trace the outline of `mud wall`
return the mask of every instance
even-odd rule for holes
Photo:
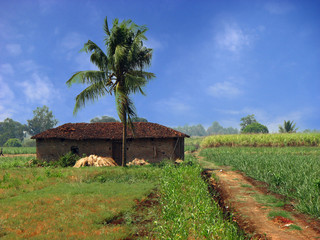
[[[62,156],[69,152],[73,149],[74,152],[78,150],[77,155],[78,153],[81,157],[84,153],[88,156],[92,154],[108,157],[112,157],[112,142],[108,140],[81,140],[77,141],[77,140],[53,139],[36,139],[37,154],[37,158],[43,160],[51,161],[58,160]]]
[[[58,160],[62,156],[68,152],[73,151],[81,156],[84,154],[88,155],[94,154],[99,156],[112,157],[121,166],[121,153],[122,143],[121,141],[101,140],[81,140],[49,139],[37,139],[36,143],[37,147],[37,158],[40,159],[50,161]],[[164,159],[184,159],[184,138],[163,138],[155,139],[152,138],[148,139],[127,139],[127,162],[129,162],[136,158],[142,158],[149,161],[151,163],[159,162]]]

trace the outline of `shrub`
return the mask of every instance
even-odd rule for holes
[[[8,139],[4,145],[4,147],[21,147],[22,145],[20,140],[16,138],[11,138],[13,139]]]
[[[259,123],[253,123],[248,125],[243,129],[242,133],[269,133],[268,128],[265,126]]]
[[[22,142],[22,146],[25,147],[36,147],[36,140],[32,139],[26,139]]]
[[[74,154],[71,152],[68,153],[63,156],[61,157],[60,158],[58,162],[56,162],[57,167],[58,166],[65,167],[74,166],[77,160],[81,159],[80,158],[78,155]]]

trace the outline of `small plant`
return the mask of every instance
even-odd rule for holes
[[[276,217],[280,217],[279,216],[287,219],[292,220],[292,217],[290,213],[286,211],[281,210],[279,211],[270,211],[268,215],[268,217],[272,219]]]
[[[293,224],[288,227],[293,230],[297,230],[301,231],[303,229],[297,225]]]
[[[76,155],[71,152],[70,152],[66,154],[61,157],[58,162],[56,162],[55,166],[67,167],[74,166],[77,160],[81,159],[80,158],[78,155]]]

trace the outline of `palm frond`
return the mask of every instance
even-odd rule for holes
[[[148,81],[144,78],[139,76],[129,75],[131,74],[126,74],[125,81],[125,87],[127,90],[128,94],[140,92],[142,95],[146,95],[145,94],[142,89],[147,83]]]
[[[88,100],[93,102],[103,96],[107,93],[107,88],[106,90],[104,82],[100,81],[92,84],[85,89],[79,94],[77,95],[76,100],[76,101],[73,113],[76,114],[80,108],[84,108]]]
[[[110,33],[108,25],[107,16],[104,21],[104,30],[107,36],[110,36]]]
[[[69,87],[74,84],[89,84],[101,82],[105,82],[106,83],[105,81],[107,77],[105,72],[103,71],[98,71],[90,70],[88,71],[80,71],[74,74],[66,83]]]
[[[144,71],[136,70],[132,70],[127,73],[134,76],[138,76],[147,79],[145,80],[150,80],[156,77],[157,76],[153,73]]]
[[[79,51],[88,53],[92,52],[92,54],[90,58],[91,62],[97,66],[101,71],[108,71],[108,58],[104,52],[93,42],[91,40],[87,40],[89,41],[83,45],[85,46]]]
[[[116,50],[115,48],[114,58],[114,62],[116,69],[118,66],[118,68],[124,65],[120,63],[123,63],[126,57],[126,47],[123,45],[117,45]]]

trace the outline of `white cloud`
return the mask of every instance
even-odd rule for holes
[[[267,2],[264,7],[269,13],[273,14],[277,14],[277,15],[281,14],[285,14],[289,12],[293,9],[293,5],[291,3],[284,1],[278,1],[274,2],[275,1],[271,2]]]
[[[226,81],[222,82],[220,82],[216,83],[208,88],[208,93],[213,96],[216,97],[221,98],[219,97],[228,98],[233,98],[238,96],[242,94],[242,92],[234,83]]]
[[[70,32],[72,33],[68,33],[62,40],[61,45],[65,50],[73,50],[75,49],[80,50],[80,49],[83,45],[85,42],[84,37],[80,35],[81,34],[74,32]]]
[[[49,101],[55,96],[56,96],[56,92],[54,89],[53,85],[47,76],[40,77],[38,73],[33,73],[31,79],[18,84],[19,86],[23,88],[23,91],[26,97],[28,102],[39,103],[44,104],[48,104]]]
[[[7,83],[3,81],[1,74],[0,77],[0,84],[1,88],[0,95],[0,121],[2,121],[6,118],[11,117],[13,112],[13,107],[12,109],[11,103],[14,99],[14,94],[12,90],[10,88]]]
[[[148,48],[157,49],[162,49],[164,46],[162,42],[157,40],[154,38],[149,37],[147,41],[145,43],[144,41],[144,45]]]
[[[52,8],[56,3],[58,1],[52,0],[38,0],[40,10],[41,14],[47,14]]]
[[[11,54],[13,56],[17,56],[21,54],[22,52],[21,45],[19,44],[7,44],[5,47],[9,54]]]
[[[39,69],[40,68],[39,65],[38,65],[32,60],[26,60],[19,63],[19,69],[20,69],[26,72],[32,72]]]
[[[4,64],[1,64],[0,67],[0,72],[1,74],[12,75],[14,74],[14,71],[12,65],[8,63]]]
[[[187,112],[191,110],[190,106],[187,105],[185,100],[182,100],[178,98],[174,97],[169,97],[171,98],[163,99],[157,102],[157,109],[158,109],[163,112],[170,113],[178,114]]]
[[[247,34],[240,28],[234,24],[233,25],[227,24],[225,24],[223,31],[217,34],[216,33],[215,41],[218,47],[224,50],[227,50],[234,53],[238,53],[239,51],[245,47],[250,45],[251,43],[251,38],[249,34]]]

